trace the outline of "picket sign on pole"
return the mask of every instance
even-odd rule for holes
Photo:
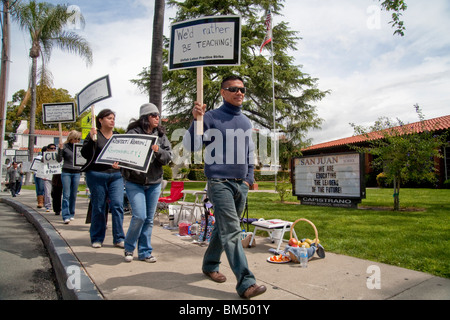
[[[91,128],[96,128],[95,111],[95,105],[92,105],[91,108],[91,116],[92,120],[91,124]],[[93,141],[97,141],[97,134],[94,134],[94,136],[92,138]]]
[[[60,122],[58,123],[59,129],[59,143],[61,144],[63,140],[62,128],[62,124]]]
[[[203,108],[203,67],[197,67],[197,100],[200,104],[201,108]],[[199,135],[203,135],[203,115],[199,116],[197,116],[197,121],[196,134]]]

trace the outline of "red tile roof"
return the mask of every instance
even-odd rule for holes
[[[448,116],[444,116],[424,121],[424,126],[419,122],[404,125],[402,130],[409,129],[413,132],[419,133],[425,130],[434,131],[445,130],[450,128],[450,115],[446,115]],[[350,144],[354,144],[366,141],[368,138],[362,135],[359,135],[350,137],[331,141],[314,145],[307,148],[302,149],[302,151],[308,151],[321,149],[325,149],[334,147],[343,146]],[[381,133],[373,132],[369,133],[370,139],[375,139],[382,137]],[[401,127],[395,127],[392,129],[399,128]]]
[[[35,130],[35,134],[38,135],[54,136],[57,137],[59,136],[59,131],[55,130]],[[69,134],[69,132],[67,131],[62,131],[62,135],[64,136],[68,136]],[[25,129],[23,133],[25,134],[29,134],[29,128]]]

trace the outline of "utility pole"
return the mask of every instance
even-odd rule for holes
[[[3,0],[2,34],[2,50],[1,63],[0,86],[0,125],[1,129],[0,144],[0,181],[3,177],[2,172],[3,167],[4,141],[6,123],[7,105],[7,96],[9,80],[10,49],[10,37],[9,0]]]

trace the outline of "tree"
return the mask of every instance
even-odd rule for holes
[[[26,98],[27,92],[22,89],[13,94],[12,101],[8,107],[6,121],[6,132],[10,133],[6,138],[11,148],[14,141],[14,135],[10,135],[15,133],[20,124],[21,120],[28,120],[29,118],[31,107],[31,101],[27,101],[25,105],[21,105]],[[36,97],[37,103],[36,120],[37,118],[35,129],[41,129],[58,130],[58,124],[50,124],[44,125],[42,121],[42,104],[45,103],[70,102],[76,100],[69,94],[68,90],[62,88],[58,89],[52,88],[45,85],[38,85],[36,89]],[[81,127],[79,122],[75,122],[71,123],[62,123],[62,129],[67,131],[74,130],[81,131]]]
[[[242,37],[241,66],[231,67],[208,67],[204,69],[204,102],[210,111],[222,102],[219,91],[221,79],[230,74],[237,74],[244,78],[248,91],[243,111],[253,122],[257,128],[273,129],[272,72],[271,60],[260,54],[260,46],[265,34],[264,24],[265,20],[265,12],[270,6],[273,15],[278,15],[283,6],[281,1],[271,1],[263,0],[247,1],[191,0],[179,1],[169,0],[168,5],[178,8],[174,22],[196,18],[201,16],[224,15],[240,15],[242,19]],[[273,28],[274,44],[276,119],[277,129],[283,133],[285,138],[284,143],[289,143],[298,147],[308,144],[305,138],[306,132],[313,127],[318,129],[323,120],[317,117],[316,108],[312,103],[321,100],[328,92],[317,89],[317,80],[300,71],[300,66],[293,65],[294,58],[287,54],[288,50],[296,50],[295,46],[298,39],[297,33],[288,29],[288,23],[280,22]],[[163,71],[163,87],[165,95],[164,104],[169,115],[168,127],[169,132],[177,128],[187,128],[192,120],[191,113],[193,103],[196,99],[196,69],[169,71],[166,65]],[[139,79],[131,81],[144,90],[148,87],[151,71],[145,67]],[[165,39],[164,61],[167,65],[169,40]]]
[[[436,135],[425,123],[424,117],[418,105],[414,105],[420,121],[417,126],[405,125],[401,120],[397,119],[397,123],[385,117],[381,117],[373,126],[368,129],[351,124],[354,129],[356,134],[364,136],[368,142],[369,146],[365,147],[350,146],[350,147],[363,153],[373,154],[374,158],[372,162],[372,166],[383,170],[388,181],[393,183],[394,189],[394,210],[400,210],[400,190],[402,183],[409,181],[423,181],[436,182],[437,177],[435,173],[434,158],[442,158],[441,149],[446,143],[446,134]]]
[[[36,108],[37,102],[36,98],[37,76],[37,60],[41,55],[42,59],[42,67],[45,68],[47,62],[49,62],[51,53],[54,46],[56,46],[62,50],[77,54],[86,60],[87,65],[92,64],[92,52],[87,41],[76,33],[64,29],[71,17],[76,12],[68,12],[66,5],[55,5],[45,2],[39,3],[33,0],[28,3],[17,2],[14,6],[12,12],[13,19],[20,25],[21,29],[29,33],[31,40],[30,58],[32,59],[31,74],[31,81],[30,85],[31,93],[30,124],[29,148],[29,159],[31,162],[34,151],[34,137],[36,121]],[[80,14],[80,21],[84,22],[84,17]]]
[[[404,36],[404,32],[406,28],[405,29],[404,23],[400,18],[402,15],[401,11],[405,11],[407,8],[407,6],[404,0],[379,0],[380,2],[382,1],[381,5],[384,10],[389,11],[394,11],[392,14],[392,22],[391,20],[392,27],[396,28],[394,34],[397,34],[401,36]]]
[[[153,28],[152,54],[151,61],[150,83],[149,92],[149,100],[157,106],[161,115],[162,111],[162,92],[163,80],[162,76],[163,64],[163,40],[164,20],[165,4],[165,0],[155,0],[155,4]]]

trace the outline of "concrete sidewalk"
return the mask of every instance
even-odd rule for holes
[[[208,279],[201,273],[201,262],[206,247],[195,244],[189,239],[177,236],[177,231],[167,230],[155,223],[152,239],[153,255],[157,258],[157,262],[152,264],[135,260],[130,263],[124,262],[123,249],[113,247],[111,234],[112,226],[109,218],[106,238],[102,249],[91,248],[89,237],[89,224],[84,224],[89,200],[78,197],[75,220],[65,226],[61,217],[36,208],[36,197],[34,191],[22,190],[18,197],[13,198],[5,193],[1,193],[0,200],[27,216],[28,220],[36,226],[49,252],[66,299],[151,300],[241,300],[235,290],[236,282],[224,254],[222,259],[221,272],[227,276],[227,282],[219,284]],[[313,258],[309,263],[309,267],[305,269],[294,263],[280,264],[267,263],[266,259],[272,255],[268,250],[277,247],[267,238],[257,236],[257,247],[245,249],[250,268],[257,278],[257,283],[265,285],[268,289],[266,293],[252,300],[386,300],[390,299],[411,300],[421,299],[438,300],[450,300],[450,280],[411,270],[327,252],[325,259]],[[380,289],[374,288],[372,278],[379,274]],[[125,215],[123,231],[127,231],[131,215]]]

